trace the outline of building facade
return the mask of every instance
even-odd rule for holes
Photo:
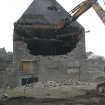
[[[85,32],[83,27],[77,22],[76,21],[72,23],[70,22],[71,16],[68,16],[68,14],[56,1],[48,0],[42,1],[44,0],[40,0],[36,1],[33,1],[33,2],[14,26],[13,50],[14,52],[14,63],[16,66],[16,71],[18,76],[18,80],[19,84],[24,84],[25,81],[29,81],[26,79],[29,78],[31,82],[31,78],[33,78],[40,81],[53,80],[59,81],[61,80],[70,79],[83,81],[87,81],[88,77],[86,67],[86,62],[85,41]],[[43,53],[41,51],[53,51],[54,55],[54,51],[61,53],[65,51],[60,51],[54,50],[54,46],[52,45],[55,44],[55,43],[62,48],[62,50],[72,49],[68,53],[59,55],[47,56],[42,56],[41,54],[36,56],[32,55],[33,49],[35,50],[36,48],[36,52],[33,53],[35,53],[40,49],[39,53]],[[65,23],[62,29],[60,30],[57,25],[56,30],[55,27],[57,24],[58,26],[57,22]],[[46,49],[46,50],[41,47],[43,47],[47,48],[46,46],[50,46],[50,45],[53,47],[49,47],[50,50]],[[61,47],[59,43],[59,41],[63,41],[63,47]],[[50,43],[45,46],[41,43],[41,40],[46,45],[47,41]],[[33,44],[35,42],[37,43],[31,45],[31,40]],[[31,25],[35,27],[32,29]],[[29,50],[30,46],[31,48],[32,51]],[[61,23],[59,27],[63,26],[62,25]],[[53,33],[52,35],[51,30],[51,28]],[[55,47],[59,49],[60,48],[55,46]],[[28,31],[27,27],[28,28],[30,29]],[[54,42],[53,44],[51,43],[50,42]],[[48,28],[47,32],[46,28]],[[66,49],[64,47],[66,45]],[[58,38],[57,39],[53,39],[56,38]],[[40,29],[43,28],[42,30]]]
[[[88,77],[87,72],[88,74],[86,67],[86,60],[85,43],[85,35],[83,35],[81,39],[77,45],[77,46],[72,52],[65,54],[67,55],[51,56],[34,56],[30,54],[28,49],[26,43],[22,41],[18,41],[14,40],[14,62],[16,65],[16,73],[18,70],[18,79],[17,77],[19,83],[17,84],[22,84],[22,79],[27,78],[30,76],[31,77],[37,78],[40,81],[52,80],[59,81],[68,79],[73,80],[84,81],[88,81]],[[15,34],[14,35],[15,37]]]

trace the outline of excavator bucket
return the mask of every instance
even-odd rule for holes
[[[14,36],[14,40],[23,40],[26,44],[27,42],[27,47],[32,55],[62,55],[67,53],[73,50],[76,46],[81,37],[81,36],[84,32],[84,30],[82,26],[78,23],[75,21],[76,22],[72,22],[72,16],[70,16],[66,10],[58,3],[57,4],[56,0],[34,0],[27,10],[26,10],[22,16],[14,25],[14,31],[17,36],[18,34],[18,38]]]

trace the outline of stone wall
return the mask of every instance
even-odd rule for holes
[[[30,71],[26,72],[26,76],[28,74],[34,74],[35,76],[35,72],[38,71],[37,78],[38,76],[39,80],[43,80],[41,81],[48,80],[58,80],[71,79],[76,80],[87,81],[88,79],[86,75],[87,75],[86,65],[85,60],[86,60],[85,43],[85,32],[84,32],[81,39],[78,43],[76,48],[71,52],[65,55],[55,56],[34,56],[30,54],[28,49],[26,43],[23,43],[25,42],[21,40],[17,40],[15,39],[20,39],[19,36],[14,33],[14,43],[13,41],[14,49],[14,62],[15,62],[17,66],[16,67],[17,70],[20,71],[20,77],[19,77],[20,79],[22,75],[25,75],[25,74],[21,72],[20,66],[22,61],[38,62],[37,63],[38,68],[34,67],[37,65],[36,64],[32,67],[30,68],[34,68],[33,71],[33,73],[30,72],[33,70],[28,70]]]
[[[102,78],[105,82],[105,60],[92,59],[88,59],[87,62],[87,68],[89,76],[89,81],[92,82],[98,82],[102,80]]]

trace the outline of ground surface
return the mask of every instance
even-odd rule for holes
[[[95,91],[92,91],[84,95],[72,97],[73,98],[41,98],[25,97],[21,96],[21,97],[10,98],[5,100],[0,101],[0,105],[105,105],[105,96],[97,94],[96,93]]]
[[[105,105],[105,96],[100,94],[95,91],[95,84],[87,84],[83,85],[70,85],[56,86],[52,86],[52,85],[45,87],[39,85],[30,87],[23,88],[25,87],[19,87],[12,89],[7,89],[6,92],[8,94],[8,98],[6,99],[1,99],[0,104],[1,105]]]
[[[22,86],[24,87],[19,87],[11,89],[7,89],[6,92],[9,96],[9,97],[18,96],[25,96],[42,98],[44,97],[48,98],[46,97],[50,98],[48,97],[53,98],[67,98],[77,96],[87,94],[85,93],[89,90],[91,90],[95,89],[96,85],[94,84],[84,84],[80,85],[76,84],[71,85],[65,84],[67,85],[59,85],[61,86],[57,85],[51,85],[53,84],[43,86],[40,84],[35,85],[26,87]]]

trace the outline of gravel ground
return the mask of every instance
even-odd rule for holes
[[[25,87],[23,86],[19,87],[10,89],[12,88],[10,88],[6,89],[5,94],[8,94],[9,97],[20,96],[38,97],[42,97],[43,99],[43,97],[58,98],[67,98],[76,96],[83,95],[89,90],[91,90],[95,89],[96,85],[93,83],[91,84],[90,82],[89,84],[87,83],[83,84],[85,83],[78,84],[76,81],[76,83],[72,83],[72,84],[68,82],[67,82],[64,84],[63,85],[59,83],[56,83],[51,81],[43,84],[39,82],[40,83],[34,84],[30,84],[32,85]],[[3,93],[4,89],[0,89],[1,93],[0,91],[0,97]]]
[[[87,94],[79,96],[77,96],[70,98],[41,98],[27,97],[23,96],[19,97],[10,98],[0,101],[0,105],[105,105],[105,96],[97,94],[96,91],[89,91]]]
[[[38,83],[37,85],[33,85],[28,87],[19,87],[12,89],[8,89],[7,88],[6,93],[8,96],[7,100],[6,98],[5,98],[0,101],[0,105],[51,105],[49,104],[54,105],[105,105],[105,96],[103,95],[97,94],[97,92],[95,90],[96,84],[91,84],[71,85],[58,85],[58,83],[55,87],[55,85],[43,86],[42,84]]]

